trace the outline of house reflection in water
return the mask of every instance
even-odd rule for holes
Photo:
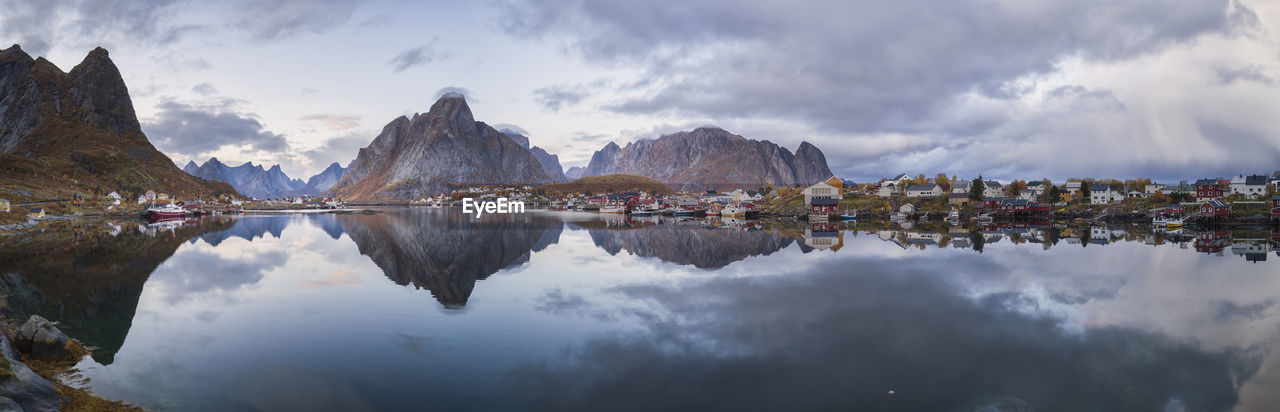
[[[839,228],[837,223],[822,222],[824,223],[812,223],[805,229],[804,238],[804,244],[812,248],[820,250],[830,250],[834,252],[838,251],[843,245],[843,233]]]

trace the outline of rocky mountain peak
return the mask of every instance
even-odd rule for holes
[[[443,124],[448,126],[456,132],[464,134],[474,132],[476,127],[473,115],[463,95],[451,92],[443,94],[432,106],[426,116],[428,122],[437,125]]]
[[[120,72],[105,49],[98,47],[89,53],[84,60],[69,72],[69,91],[78,106],[85,111],[85,121],[89,126],[102,128],[117,132],[136,132],[140,134],[141,130],[126,86]]]

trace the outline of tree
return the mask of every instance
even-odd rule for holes
[[[1091,182],[1088,180],[1083,180],[1080,187],[1081,193],[1081,200],[1087,202],[1090,197],[1090,191]]]
[[[1061,199],[1061,194],[1058,188],[1055,186],[1049,185],[1046,192],[1047,200],[1051,203],[1058,203]]]
[[[1014,197],[1018,196],[1021,192],[1026,186],[1026,182],[1019,180],[1015,180],[1010,182],[1010,186],[1009,191],[1010,195]]]
[[[981,175],[980,174],[976,180],[975,178],[970,186],[969,199],[975,201],[980,200],[985,190],[985,184]]]

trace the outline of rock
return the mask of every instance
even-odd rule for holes
[[[11,375],[0,376],[0,398],[0,411],[15,410],[30,412],[43,411],[58,411],[65,396],[58,392],[52,383],[37,374],[19,360],[18,354],[14,350],[7,337],[0,336],[0,353],[8,364]],[[13,407],[12,403],[16,403],[18,408]]]
[[[424,114],[415,114],[412,119],[402,116],[387,124],[370,145],[360,150],[344,176],[327,193],[346,200],[416,199],[431,196],[463,186],[502,184],[522,184],[539,185],[553,182],[539,161],[520,142],[484,123],[475,120],[463,96],[455,94],[445,94]]]
[[[612,141],[595,153],[582,176],[596,176],[619,173],[651,177],[675,189],[755,188],[768,184],[789,186],[798,184],[807,185],[826,179],[832,175],[824,156],[818,148],[806,142],[802,143],[795,154],[767,140],[751,140],[714,127],[704,127],[693,130],[664,135],[656,139],[646,139],[633,142],[621,147]]]
[[[23,412],[22,406],[12,399],[5,397],[0,397],[0,412]]]
[[[67,347],[69,340],[68,336],[47,320],[37,315],[32,315],[19,329],[16,339],[16,345],[18,349],[37,358],[58,358],[70,356],[71,354]]]

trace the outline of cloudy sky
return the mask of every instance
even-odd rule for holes
[[[1280,2],[1252,0],[1142,0],[1087,2],[1075,0],[725,1],[548,0],[544,1],[422,2],[335,0],[228,1],[0,0],[0,42],[15,43],[69,71],[92,47],[105,46],[123,72],[145,131],[156,145],[180,163],[216,156],[227,162],[280,163],[289,175],[305,178],[335,161],[346,164],[394,117],[427,110],[443,89],[462,89],[478,120],[524,129],[534,144],[560,155],[564,166],[583,165],[607,141],[625,142],[710,124],[750,138],[771,140],[793,150],[803,140],[817,145],[840,176],[860,180],[903,172],[1004,178],[1130,177],[1191,178],[1278,170],[1280,159]]]

